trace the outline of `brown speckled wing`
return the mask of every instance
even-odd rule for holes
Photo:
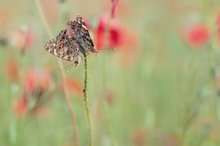
[[[80,57],[79,53],[79,49],[77,44],[73,42],[75,38],[69,36],[67,30],[65,29],[61,31],[56,38],[57,39],[52,39],[47,42],[45,46],[45,49],[50,53],[57,57],[58,57],[67,61],[73,62],[77,65],[79,62]]]
[[[73,34],[77,44],[84,49],[84,52],[81,53],[85,53],[86,51],[86,54],[91,53],[89,52],[96,53],[97,51],[94,46],[93,42],[91,38],[88,30],[86,26],[84,21],[81,16],[77,16],[73,21],[69,21],[67,24],[70,28]]]

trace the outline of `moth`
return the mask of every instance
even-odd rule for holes
[[[82,17],[81,16],[77,16],[74,20],[68,22],[67,24],[67,28],[62,30],[61,31],[56,37],[55,39],[52,39],[46,42],[45,47],[46,50],[50,53],[57,57],[67,61],[73,62],[77,66],[80,62],[81,58],[84,57],[90,53],[96,53],[97,51],[90,36],[89,32]]]

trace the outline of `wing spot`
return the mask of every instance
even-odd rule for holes
[[[70,61],[74,61],[72,60],[74,59],[72,55],[70,58]]]
[[[64,60],[65,58],[67,61],[68,57],[69,56],[64,56]]]
[[[83,24],[82,23],[82,27],[87,30],[88,30],[86,26]]]

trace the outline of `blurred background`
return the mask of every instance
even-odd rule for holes
[[[140,0],[136,1],[128,0],[95,0],[91,1],[81,0],[0,0],[0,146],[83,146],[88,145],[89,138],[88,127],[82,93],[83,88],[84,72],[83,61],[76,69],[70,62],[62,61],[66,77],[62,79],[61,70],[57,64],[56,57],[47,52],[44,48],[46,41],[57,36],[60,31],[65,28],[68,20],[73,20],[79,13],[84,19],[99,53],[88,55],[88,93],[92,124],[92,142],[94,146],[220,146],[220,140],[220,52],[220,0]],[[72,100],[68,102],[64,93],[64,88]],[[71,113],[68,106],[71,101],[74,111]],[[116,48],[113,52],[110,48]]]

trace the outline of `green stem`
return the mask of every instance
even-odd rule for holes
[[[84,101],[86,114],[89,126],[89,146],[92,146],[92,126],[90,112],[88,102],[87,92],[88,90],[87,86],[88,82],[88,68],[87,57],[88,56],[84,55],[84,64],[85,70],[84,74],[85,72],[84,83],[84,87],[83,91],[84,97]]]

